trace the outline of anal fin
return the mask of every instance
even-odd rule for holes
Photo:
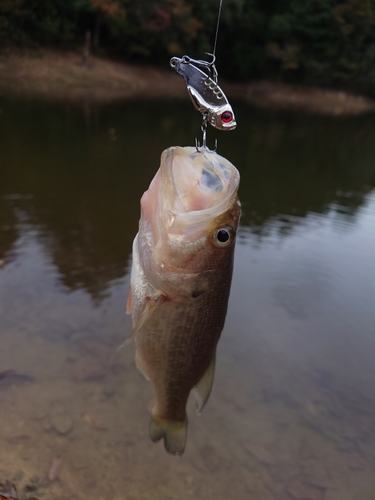
[[[135,362],[138,369],[148,381],[150,380],[147,374],[147,373],[143,359],[142,359],[137,350],[136,349],[135,356]]]
[[[185,421],[181,422],[170,421],[159,418],[153,414],[151,416],[149,432],[150,434],[150,438],[153,442],[157,442],[164,437],[164,444],[167,452],[174,455],[181,456],[185,449],[187,433],[187,416],[185,417]]]
[[[214,379],[216,356],[216,352],[211,361],[204,374],[195,387],[195,396],[197,413],[200,414],[202,411],[210,395],[212,388]]]

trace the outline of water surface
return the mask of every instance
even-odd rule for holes
[[[195,415],[193,403],[189,404],[188,448],[181,459],[167,455],[161,443],[155,445],[147,438],[152,389],[135,368],[133,346],[116,353],[116,349],[131,333],[131,323],[125,312],[131,257],[131,242],[137,230],[140,197],[158,168],[161,150],[172,145],[192,145],[199,128],[199,118],[189,102],[129,102],[99,107],[86,102],[79,106],[7,99],[0,100],[0,305],[0,482],[9,479],[17,485],[19,495],[53,500],[98,498],[104,500],[172,499],[335,500],[373,500],[375,488],[375,363],[375,264],[375,117],[331,118],[258,110],[237,104],[238,129],[230,133],[209,132],[209,142],[219,136],[219,153],[233,162],[241,172],[242,221],[237,244],[233,284],[226,324],[219,346],[214,390],[201,417]]]

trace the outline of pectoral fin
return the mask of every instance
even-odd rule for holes
[[[141,329],[146,323],[150,318],[160,304],[168,299],[165,295],[161,294],[155,299],[147,301],[145,307],[134,328],[130,337],[117,349],[120,349],[125,346],[129,344],[136,336]]]
[[[126,314],[131,314],[132,310],[132,291],[131,287],[130,287],[127,300],[126,309]]]
[[[216,357],[216,353],[215,353],[209,365],[204,374],[200,380],[195,387],[195,391],[196,409],[198,414],[201,413],[208,399],[211,392],[212,387],[214,378]]]

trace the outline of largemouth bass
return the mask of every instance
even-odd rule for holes
[[[190,391],[195,388],[197,411],[201,412],[210,394],[214,376],[216,347],[224,324],[231,283],[235,237],[240,215],[240,204],[237,197],[239,174],[237,170],[228,160],[207,149],[199,152],[193,147],[171,147],[162,153],[160,167],[149,187],[142,197],[139,230],[133,244],[133,262],[131,274],[131,286],[126,312],[131,312],[134,330],[131,336],[135,340],[137,366],[152,384],[155,400],[150,423],[150,438],[156,442],[163,438],[166,449],[169,453],[180,455],[185,449],[187,426],[186,406]]]

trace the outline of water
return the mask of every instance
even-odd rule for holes
[[[242,223],[237,245],[233,283],[226,325],[219,345],[214,390],[201,417],[197,417],[190,402],[187,450],[181,460],[165,453],[162,443],[155,445],[147,438],[151,387],[135,369],[133,346],[116,354],[116,349],[131,332],[130,318],[125,315],[131,248],[139,217],[139,199],[158,167],[161,150],[171,145],[191,145],[199,127],[199,118],[189,102],[130,102],[99,107],[86,102],[81,106],[1,99],[0,125],[0,305],[0,479],[15,482],[20,498],[128,500],[150,499],[373,500],[375,493],[375,397],[373,388],[375,380],[375,264],[375,117],[327,118],[258,110],[237,104],[238,131],[219,134],[219,152],[233,162],[241,172]]]

